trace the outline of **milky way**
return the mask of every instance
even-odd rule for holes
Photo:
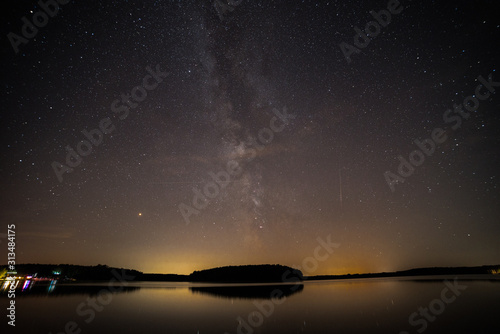
[[[294,265],[311,256],[320,236],[340,245],[317,269],[316,274],[397,270],[421,266],[481,265],[499,263],[499,108],[497,58],[500,27],[493,0],[469,3],[363,1],[352,4],[330,1],[231,1],[221,8],[220,1],[184,1],[68,2],[27,38],[22,25],[43,9],[34,1],[6,5],[2,22],[2,70],[1,219],[5,234],[7,224],[17,224],[18,262],[105,264],[153,272],[189,273],[194,270],[221,265],[271,263]],[[481,98],[478,108],[457,110],[459,104]],[[435,145],[432,151],[418,145],[431,137]],[[402,160],[416,164],[405,174]],[[461,117],[459,124],[448,118]],[[388,171],[395,182],[387,181]]]

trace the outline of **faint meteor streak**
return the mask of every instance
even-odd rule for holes
[[[341,211],[343,206],[343,201],[342,184],[342,179],[341,170],[339,167],[339,176],[340,184],[339,189],[340,187],[339,193],[340,197],[340,201]]]

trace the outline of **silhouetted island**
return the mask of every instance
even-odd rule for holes
[[[298,282],[303,280],[303,275],[301,271],[290,267],[279,265],[245,265],[243,266],[231,266],[221,267],[198,271],[195,271],[189,275],[189,281],[194,282],[232,283],[255,283],[292,282]]]

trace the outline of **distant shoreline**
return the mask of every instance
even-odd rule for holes
[[[403,277],[435,276],[444,276],[467,275],[499,275],[500,278],[500,265],[484,265],[486,266],[466,267],[439,267],[417,268],[408,270],[391,272],[356,274],[336,275],[320,275],[304,277],[304,280],[336,280],[345,279],[368,278],[380,278]]]
[[[106,282],[113,278],[112,272],[122,272],[134,278],[130,281],[153,282],[215,283],[280,283],[299,284],[307,281],[340,280],[371,278],[391,278],[445,276],[482,276],[486,279],[500,277],[500,265],[488,265],[472,267],[435,267],[421,268],[392,272],[355,274],[303,276],[300,271],[290,267],[278,265],[263,265],[229,266],[196,271],[189,275],[142,273],[136,270],[109,267],[105,265],[91,266],[85,266],[62,264],[57,265],[45,264],[18,264],[16,267],[19,277],[27,279],[56,279],[71,282]],[[7,267],[3,264],[0,268],[0,272]],[[0,275],[0,279],[6,278]]]

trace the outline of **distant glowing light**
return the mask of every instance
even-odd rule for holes
[[[142,213],[138,213],[138,216],[142,216]]]

